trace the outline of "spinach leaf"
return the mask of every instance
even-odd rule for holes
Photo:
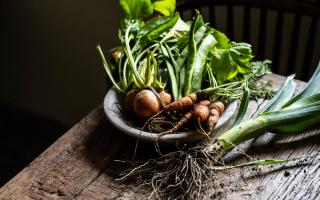
[[[152,0],[119,0],[119,2],[125,18],[134,19],[141,19],[144,17],[150,16],[153,12],[153,7],[151,1]]]
[[[211,62],[211,67],[217,79],[219,85],[223,84],[225,81],[233,79],[238,73],[238,71],[237,64],[233,61],[231,56],[229,50],[216,50],[213,54]]]
[[[167,32],[176,24],[179,19],[180,18],[179,13],[175,13],[174,15],[166,17],[160,17],[153,21],[148,23],[141,31],[144,33],[141,37],[141,41],[139,41],[143,44],[145,44],[151,41],[154,41],[161,36],[162,33]]]
[[[175,10],[176,2],[175,0],[158,0],[154,2],[153,3],[153,9],[157,11],[165,16],[168,16],[173,14]]]
[[[218,43],[222,41],[217,38],[216,39],[218,42],[217,47],[211,52],[212,54],[211,67],[214,74],[216,75],[218,83],[221,84],[234,78],[239,74],[246,74],[250,72],[252,68],[251,58],[253,58],[251,47],[251,45],[244,43],[237,43],[233,42],[229,43],[229,47],[225,49],[218,49]],[[224,44],[220,43],[220,45],[226,46],[224,38]]]

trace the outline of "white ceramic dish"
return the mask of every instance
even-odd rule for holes
[[[104,110],[108,119],[111,123],[115,127],[122,132],[145,141],[155,141],[167,143],[171,143],[179,141],[182,142],[193,142],[198,141],[204,138],[205,136],[200,134],[195,131],[185,132],[178,132],[174,134],[170,134],[164,135],[158,138],[158,134],[154,133],[147,132],[139,130],[131,126],[126,122],[125,118],[121,112],[119,106],[123,105],[122,102],[123,97],[117,93],[114,89],[110,89],[106,95],[104,99]],[[239,104],[235,101],[228,106],[221,116],[215,128],[214,129],[213,133],[219,130],[223,127],[228,124],[227,122],[235,115],[238,105]]]

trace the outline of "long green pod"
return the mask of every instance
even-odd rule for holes
[[[176,61],[178,69],[177,68],[177,73],[179,73],[184,64],[188,57],[188,44],[181,52],[179,56]],[[198,44],[204,36],[207,28],[206,26],[202,26],[195,32],[194,39],[196,44]]]
[[[174,75],[174,70],[171,64],[168,60],[165,60],[166,66],[168,70],[171,86],[172,93],[174,100],[174,101],[178,100],[178,86],[175,74]]]
[[[132,70],[138,85],[137,86],[138,88],[142,88],[144,84],[144,82],[136,67],[135,63],[131,50],[129,43],[130,39],[129,35],[131,27],[132,26],[129,26],[126,31],[125,34],[125,46],[124,51],[126,54],[129,60],[129,66],[131,67],[131,71]]]
[[[114,88],[120,92],[125,92],[116,82],[113,77],[111,71],[105,58],[100,46],[98,44],[96,47],[102,60],[102,63],[106,71],[108,76],[114,87]]]
[[[196,15],[191,26],[190,37],[189,35],[188,52],[187,66],[185,72],[184,92],[183,96],[185,96],[189,94],[192,90],[192,79],[194,68],[194,67],[196,60],[197,48],[194,36],[195,34],[196,27],[197,27],[200,20],[202,20],[202,19],[197,11],[196,14]]]
[[[182,98],[183,97],[183,93],[185,82],[185,72],[186,68],[184,66],[179,72],[179,82],[178,95],[178,99]]]
[[[206,62],[207,61],[207,57],[209,53],[214,47],[217,42],[214,37],[210,34],[208,34],[203,40],[200,45],[197,52],[196,58],[194,64],[194,68],[192,76],[192,87],[191,92],[193,92],[201,89],[202,84],[203,80],[203,76]]]
[[[179,94],[178,99],[182,98],[183,96],[185,81],[185,71],[186,73],[185,63],[188,57],[188,46],[186,46],[182,51],[180,55],[177,59],[176,64],[177,62],[177,71],[176,73],[179,77],[179,81],[178,79],[179,85]],[[196,45],[199,43],[205,34],[206,30],[206,26],[201,26],[195,33],[194,38]]]

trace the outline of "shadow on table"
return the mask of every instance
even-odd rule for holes
[[[20,109],[8,105],[0,104],[0,114],[1,112],[0,121],[0,158],[0,187],[25,167],[66,131],[68,127],[51,119]]]

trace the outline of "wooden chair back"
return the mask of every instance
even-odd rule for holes
[[[238,41],[244,41],[252,44],[256,60],[268,59],[272,60],[273,72],[285,75],[296,73],[296,78],[307,80],[310,76],[318,63],[320,58],[320,25],[319,21],[320,15],[320,0],[215,0],[182,0],[177,2],[177,10],[180,12],[183,19],[189,19],[194,15],[195,9],[199,10],[208,22],[214,27],[226,33],[231,40]]]

